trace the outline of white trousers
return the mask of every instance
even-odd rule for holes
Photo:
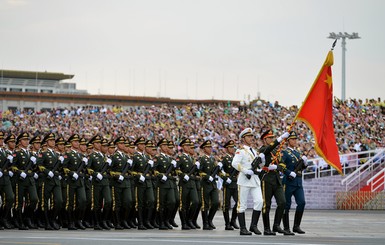
[[[263,202],[262,192],[260,186],[256,187],[238,186],[238,197],[237,212],[240,213],[244,213],[247,208],[247,204],[249,193],[251,194],[253,202],[253,210],[260,211],[262,210]]]

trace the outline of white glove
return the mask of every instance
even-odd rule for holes
[[[188,181],[190,179],[188,175],[184,175],[183,179],[184,177],[184,180]]]
[[[112,160],[109,158],[108,157],[106,161],[108,164],[108,166],[111,166]]]
[[[86,166],[88,163],[88,159],[85,157],[84,156],[82,160],[85,164]]]
[[[221,170],[223,166],[222,162],[218,162],[217,165],[217,167],[218,165]]]
[[[58,177],[59,180],[62,180],[62,176],[60,174]],[[92,177],[92,176],[91,175],[91,177]]]
[[[211,182],[215,179],[211,176],[210,175],[208,180]]]
[[[226,182],[227,184],[231,184],[232,182],[233,181],[229,178],[227,178]]]
[[[76,181],[77,180],[79,176],[78,175],[77,173],[73,173],[73,177]]]
[[[177,162],[174,160],[172,160],[171,163],[175,169],[177,166]]]
[[[254,175],[254,172],[252,170],[246,169],[248,170],[244,170],[243,173],[246,175]]]
[[[65,157],[61,156],[58,158],[61,162],[62,164],[64,162],[64,158]]]
[[[290,172],[290,174],[289,175],[294,178],[296,177],[296,173],[294,172]]]
[[[197,169],[200,169],[200,163],[201,162],[197,161],[195,163],[197,167]]]
[[[271,164],[268,166],[268,170],[276,170],[277,169],[277,165]]]
[[[9,177],[13,177],[14,173],[11,171],[8,172]]]
[[[165,181],[167,180],[167,176],[163,175],[162,180]]]
[[[308,161],[306,160],[308,160],[306,156],[302,156],[302,158],[304,162],[305,166],[309,165],[308,164]]]
[[[139,179],[142,183],[143,182],[145,181],[145,178],[142,174]]]
[[[281,136],[277,138],[277,141],[280,142],[284,139],[288,138],[290,134],[289,132],[285,132],[285,133],[281,135]]]
[[[13,156],[12,155],[8,155],[7,158],[10,162],[11,163],[13,163]]]
[[[27,175],[26,174],[25,172],[21,172],[20,174],[20,178],[21,176],[24,180],[25,179]]]
[[[37,173],[34,173],[34,177],[33,175],[34,179],[36,179],[37,180],[39,176],[38,175]]]
[[[119,181],[123,181],[124,179],[125,178],[121,175],[119,175],[119,179],[118,177]]]
[[[99,173],[96,175],[97,179],[102,180],[103,178],[102,174]]]
[[[51,171],[49,171],[48,174],[49,177],[52,178],[54,177],[54,173]]]
[[[148,165],[149,163],[152,168],[154,163],[153,161],[154,160],[149,160],[148,163]]]
[[[127,162],[130,166],[132,166],[133,160],[132,159],[128,159]]]
[[[36,164],[36,157],[35,156],[31,156],[30,160],[34,163],[32,164]]]
[[[91,181],[92,181],[93,177],[91,176],[89,176],[88,180]]]
[[[0,170],[0,179],[3,175],[3,174]]]

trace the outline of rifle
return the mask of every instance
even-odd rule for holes
[[[192,164],[194,165],[192,166],[187,174],[190,178],[190,174],[191,175],[196,171],[197,167],[197,165],[196,164]],[[188,182],[184,179],[183,177],[183,181],[186,182]]]
[[[131,164],[131,168],[130,165],[127,161],[126,164],[127,165],[125,165],[123,170],[122,170],[121,174],[124,178],[124,176],[127,172],[130,168],[131,169],[132,165]],[[117,181],[120,183],[124,182],[118,179]],[[105,164],[108,165],[108,163]]]
[[[79,175],[79,174],[83,169],[85,165],[86,167],[86,164],[83,160],[81,165],[80,165],[75,173]],[[73,180],[77,180],[75,179],[73,178]]]
[[[210,175],[212,178],[216,178],[215,177],[218,173],[220,169],[220,168],[217,164],[214,169],[212,171]],[[211,183],[209,180],[207,181],[210,183]]]
[[[143,176],[146,177],[146,176],[150,170],[151,168],[150,164],[148,162],[146,166],[146,167],[143,173]],[[142,183],[144,183],[144,181],[141,181],[139,178],[139,182]]]
[[[236,174],[238,173],[238,170],[234,168],[233,167],[232,171],[228,177],[230,179],[232,179],[235,175]],[[230,185],[226,182],[225,183],[226,185]]]
[[[304,164],[304,160],[302,158],[298,161],[298,165],[297,163],[296,167],[293,172],[295,172],[297,176],[302,176],[302,171],[304,168],[303,169],[305,162]],[[289,175],[288,178],[291,180],[295,179],[293,177]]]
[[[172,166],[171,162],[167,169],[164,175],[167,177],[171,172],[173,169],[173,164]],[[161,182],[164,183],[167,181],[163,181],[161,178]]]
[[[8,167],[9,161],[10,163],[9,159],[6,159],[6,160],[2,168],[1,167],[1,172],[5,172],[3,171],[6,170]]]
[[[258,156],[257,157],[256,156],[251,164],[251,170],[253,170],[254,174],[256,174],[256,170],[261,163],[262,163],[262,159]],[[251,175],[246,175],[246,176],[249,180],[251,177]]]

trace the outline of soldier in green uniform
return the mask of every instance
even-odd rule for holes
[[[13,134],[9,134],[4,140],[4,142],[6,146],[4,149],[6,154],[9,155],[13,156],[16,146],[16,136]],[[16,226],[18,229],[18,225],[17,212],[15,208],[15,199],[13,201],[14,203],[12,210],[9,214],[7,218],[7,219],[11,225],[12,229]],[[16,198],[15,194],[16,192],[16,184],[18,176],[16,176],[10,167],[9,171],[9,175],[14,196],[14,198]],[[11,217],[11,213],[14,215]]]
[[[111,146],[109,141],[107,139],[103,138],[101,142],[101,152],[104,156],[109,157],[112,161],[112,156],[110,153]],[[112,229],[114,229],[115,228],[112,221],[113,217],[112,216],[112,205],[109,212],[108,210],[109,215],[110,214],[108,219],[106,221],[107,225]],[[111,201],[112,199],[112,187],[110,183]]]
[[[129,212],[127,221],[128,225],[132,228],[137,228],[136,217],[135,202],[136,198],[135,189],[135,180],[132,175],[132,171],[130,169],[128,172],[131,190],[131,192],[133,203],[132,207]],[[132,165],[133,163],[133,157],[135,153],[135,146],[134,142],[127,138],[126,137],[125,146],[126,152],[126,156],[128,159],[129,164]]]
[[[117,148],[117,149],[112,158],[112,164],[110,168],[110,174],[112,177],[111,181],[112,191],[112,209],[114,216],[115,223],[114,226],[116,230],[127,229],[131,228],[127,222],[129,214],[133,206],[133,200],[132,198],[130,176],[128,171],[132,166],[132,161],[130,161],[124,153],[125,143],[125,139],[123,136],[119,136],[114,142]]]
[[[199,158],[200,166],[200,174],[202,178],[201,184],[202,186],[202,194],[203,198],[202,207],[202,211],[203,229],[208,230],[217,229],[212,222],[219,205],[219,199],[217,185],[215,180],[216,176],[220,171],[223,166],[221,162],[216,163],[216,161],[212,155],[212,144],[210,140],[205,140],[200,146],[204,154]]]
[[[41,208],[43,200],[42,197],[42,186],[44,181],[43,180],[43,174],[39,171],[37,171],[38,178],[36,180],[35,178],[36,186],[35,184],[38,197],[38,203],[37,208],[34,212],[33,218],[32,222],[38,224],[36,225],[40,228],[44,228],[45,227],[44,222],[44,214]],[[41,148],[42,141],[41,137],[38,135],[33,137],[32,137],[29,142],[31,155],[37,158],[37,165],[39,165],[39,159],[41,156],[42,149]]]
[[[197,222],[198,217],[200,213],[200,210],[202,206],[203,200],[201,180],[202,179],[200,173],[199,169],[195,169],[197,170],[192,174],[192,178],[195,182],[198,196],[198,203],[197,208],[195,211],[191,210],[189,211],[193,212],[192,214],[188,214],[188,217],[192,217],[190,221],[189,219],[187,222],[191,229],[201,229]],[[197,166],[201,166],[198,160],[199,155],[198,154],[195,150],[196,148],[194,143],[192,142],[190,145],[190,149],[189,154],[192,159],[193,163],[194,161]]]
[[[158,192],[157,205],[157,210],[159,213],[159,229],[162,230],[173,229],[172,225],[169,222],[169,218],[175,207],[176,203],[175,196],[173,188],[172,172],[176,167],[176,161],[168,156],[168,141],[164,138],[158,141],[157,145],[160,149],[160,153],[154,159],[154,163],[155,175],[158,179],[157,194]]]
[[[59,168],[63,163],[64,157],[59,155],[54,151],[55,143],[55,135],[52,133],[50,133],[45,136],[43,140],[47,145],[47,150],[42,152],[39,157],[38,168],[40,173],[38,178],[42,180],[41,197],[41,210],[43,211],[45,220],[45,230],[59,230],[60,226],[57,219],[63,203],[61,188],[61,178]],[[49,205],[50,201],[52,209],[50,211]]]
[[[231,207],[231,197],[236,204],[238,201],[238,188],[237,183],[238,171],[232,167],[232,161],[234,156],[235,150],[235,144],[233,140],[228,140],[224,145],[225,150],[226,154],[221,161],[223,165],[223,169],[224,173],[223,179],[224,183],[223,188],[223,204],[222,206],[225,223],[225,230],[240,229],[236,223],[237,214],[237,210],[235,206],[232,209],[231,221],[229,215],[229,211]]]
[[[135,189],[136,187],[136,207],[138,214],[138,230],[153,229],[154,227],[150,223],[149,219],[152,215],[154,207],[155,199],[153,189],[153,185],[151,175],[151,170],[153,166],[153,161],[145,155],[145,141],[144,137],[140,137],[134,142],[137,147],[137,150],[133,158],[133,171],[136,176]],[[146,209],[146,216],[143,215]]]
[[[100,230],[104,229],[106,230],[110,230],[110,227],[108,226],[106,221],[108,220],[112,202],[111,197],[111,192],[109,184],[109,176],[107,172],[108,168],[112,164],[112,160],[106,156],[101,152],[101,146],[102,138],[100,135],[96,135],[89,141],[93,146],[94,151],[89,155],[89,159],[88,163],[87,168],[89,174],[92,178],[91,209],[94,215],[94,230]],[[102,205],[104,201],[103,213],[102,210]]]
[[[175,221],[175,217],[179,207],[180,200],[179,196],[178,183],[178,177],[176,171],[176,169],[173,169],[172,173],[171,171],[172,178],[171,176],[172,189],[174,193],[175,203],[176,203],[174,208],[171,212],[169,218],[169,224],[174,227],[177,228],[178,226]],[[173,142],[172,141],[168,141],[168,153],[169,158],[175,161],[174,157],[175,155],[175,147]]]
[[[177,166],[177,172],[179,176],[179,193],[180,199],[179,210],[179,214],[181,221],[182,226],[182,230],[190,230],[190,227],[194,224],[188,224],[188,220],[191,223],[193,216],[198,208],[198,193],[196,188],[195,177],[195,173],[199,166],[195,164],[193,159],[189,153],[191,153],[192,141],[187,138],[183,138],[179,144],[183,152],[176,158]],[[188,217],[187,215],[191,215]]]
[[[58,168],[59,175],[58,177],[60,180],[62,198],[63,202],[62,207],[59,213],[59,217],[58,220],[61,227],[63,227],[67,228],[68,224],[68,220],[67,217],[68,217],[65,205],[66,204],[67,196],[67,191],[66,193],[67,187],[66,177],[63,168],[63,164],[61,164]],[[66,142],[64,138],[60,136],[55,141],[55,153],[60,157],[62,156],[64,160],[65,150],[65,146]]]
[[[16,209],[18,218],[19,228],[21,230],[26,230],[29,228],[36,229],[34,228],[38,228],[32,224],[32,217],[38,201],[38,198],[35,185],[35,175],[37,175],[33,170],[36,164],[36,157],[32,156],[28,149],[27,149],[29,141],[29,133],[21,133],[16,140],[16,144],[19,145],[19,150],[15,150],[13,162],[14,164],[12,168],[16,176],[18,176],[16,182]],[[29,203],[24,203],[24,198],[29,201]],[[23,212],[23,205],[25,204],[24,213]],[[24,221],[25,217],[26,226],[25,227]]]
[[[75,230],[78,228],[83,230],[86,228],[82,222],[84,215],[86,204],[86,199],[84,177],[84,170],[86,167],[88,160],[87,158],[82,156],[79,152],[79,144],[80,138],[78,134],[74,134],[69,137],[68,141],[71,145],[71,150],[68,151],[64,156],[63,170],[67,177],[67,185],[66,194],[67,192],[66,208],[68,215],[68,230]]]
[[[263,170],[265,173],[262,178],[262,184],[261,186],[264,199],[264,203],[262,209],[262,214],[264,226],[264,235],[275,235],[275,232],[283,233],[285,235],[290,235],[280,228],[280,224],[283,214],[286,201],[285,199],[282,181],[280,176],[280,172],[284,171],[286,167],[284,164],[278,164],[272,160],[276,153],[276,148],[282,140],[286,139],[290,135],[287,131],[275,140],[274,139],[274,135],[271,129],[269,129],[262,133],[261,138],[264,144],[258,151],[264,154],[266,161]],[[274,195],[277,205],[274,221],[273,228],[272,232],[270,226],[269,214],[271,206],[271,200]]]
[[[8,220],[10,216],[11,209],[14,202],[14,194],[12,188],[10,177],[13,173],[9,171],[13,162],[13,156],[6,151],[3,147],[4,137],[4,132],[0,130],[0,194],[2,202],[0,209],[0,230],[5,229],[3,228],[9,229],[13,228],[11,224]]]
[[[84,171],[84,182],[85,186],[86,202],[84,214],[84,219],[82,220],[82,224],[87,228],[93,228],[93,216],[91,212],[92,196],[92,187],[91,181],[92,183],[92,176],[87,172],[89,171]],[[79,142],[79,152],[81,156],[81,158],[85,158],[84,157],[88,159],[88,150],[87,141],[85,138],[81,138]]]
[[[159,228],[158,219],[159,221],[159,213],[158,213],[156,208],[158,197],[157,187],[158,185],[158,179],[156,175],[154,174],[155,168],[154,163],[151,169],[151,178],[152,186],[154,194],[154,204],[152,214],[152,216],[147,218],[150,220],[150,224],[155,228]],[[154,161],[154,159],[157,153],[157,149],[153,141],[151,140],[147,140],[145,144],[145,155],[149,161],[155,162]],[[145,213],[149,213],[147,210]]]

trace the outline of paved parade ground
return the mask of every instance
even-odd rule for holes
[[[4,230],[0,231],[0,244],[31,244],[36,245],[73,244],[82,245],[91,244],[95,245],[102,244],[134,244],[147,245],[152,244],[161,245],[166,244],[170,245],[179,244],[207,244],[211,245],[220,244],[273,244],[278,245],[301,244],[315,245],[320,244],[376,244],[381,245],[385,244],[385,211],[350,211],[328,210],[306,210],[301,227],[307,232],[304,235],[284,236],[280,234],[271,237],[254,235],[250,236],[239,236],[239,230],[231,231],[225,231],[223,219],[221,212],[218,212],[215,218],[214,223],[218,229],[211,231],[195,230],[187,231],[183,231],[178,228],[166,231],[154,230],[141,231],[137,230],[109,231],[95,231],[90,229],[83,231],[69,231],[65,229],[57,231],[46,231],[42,229],[36,230],[21,231],[17,230]],[[251,211],[249,210],[247,214],[248,219],[246,223],[250,222]],[[260,220],[258,227],[262,231],[262,221]],[[291,212],[291,221],[294,212]]]

